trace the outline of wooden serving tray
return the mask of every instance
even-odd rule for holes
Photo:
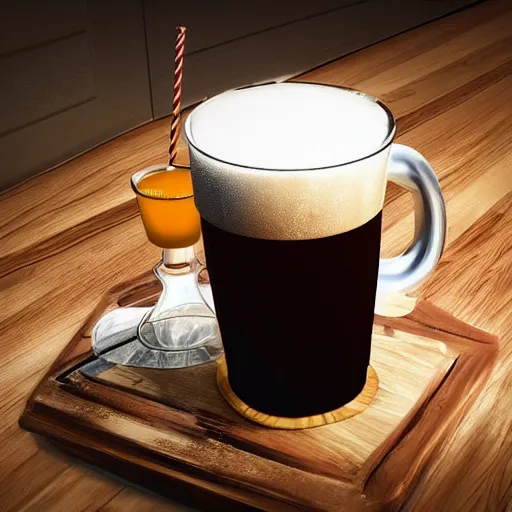
[[[396,510],[402,505],[429,461],[470,408],[488,376],[497,353],[497,341],[495,337],[462,322],[425,301],[419,301],[414,312],[403,318],[375,317],[371,362],[381,382],[375,399],[365,411],[339,423],[306,430],[290,431],[269,429],[242,418],[226,404],[216,386],[216,363],[180,370],[151,370],[116,366],[97,359],[91,351],[90,330],[100,316],[114,307],[151,305],[159,294],[159,285],[149,273],[134,281],[114,288],[102,300],[35,390],[20,421],[23,427],[49,438],[65,450],[116,474],[168,496],[216,510],[256,507],[267,510]]]

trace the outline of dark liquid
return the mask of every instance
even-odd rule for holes
[[[202,219],[202,229],[208,268],[228,367],[230,385],[239,398],[258,411],[277,416],[300,417],[323,413],[336,409],[355,398],[364,387],[369,360],[380,247],[381,217],[380,213],[369,222],[349,232],[321,239],[293,241],[262,240],[233,234],[220,229]]]

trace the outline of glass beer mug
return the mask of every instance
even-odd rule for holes
[[[302,418],[334,411],[355,398],[365,385],[370,356],[372,329],[376,297],[391,293],[405,293],[423,281],[433,270],[442,252],[445,235],[445,209],[437,178],[427,161],[415,150],[392,142],[397,128],[389,108],[371,96],[340,87],[303,83],[283,83],[248,87],[221,94],[199,105],[188,118],[184,129],[189,144],[195,201],[201,217],[204,245],[213,294],[214,305],[224,345],[226,373],[234,397],[231,403],[241,413],[246,406],[267,415],[289,418]],[[414,193],[416,220],[414,240],[407,251],[396,258],[380,259],[381,220],[386,186],[388,179]]]

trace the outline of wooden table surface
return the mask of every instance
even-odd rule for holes
[[[406,508],[412,511],[512,511],[512,28],[512,4],[506,0],[489,1],[388,40],[310,72],[299,79],[354,87],[378,96],[390,106],[398,120],[398,142],[413,146],[428,158],[438,175],[447,205],[448,231],[446,248],[436,273],[417,293],[461,319],[500,336],[500,356],[487,385],[470,412],[421,479]],[[119,481],[60,454],[44,442],[19,428],[17,422],[28,395],[109,286],[149,269],[159,256],[159,250],[147,242],[129,184],[129,176],[140,167],[166,161],[168,118],[133,131],[54,170],[7,191],[0,196],[0,326],[0,510],[133,511],[183,510],[180,506],[126,486]],[[391,185],[386,198],[383,254],[389,256],[404,248],[412,233],[411,198]]]

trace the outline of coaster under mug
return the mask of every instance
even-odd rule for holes
[[[370,365],[368,366],[366,383],[362,390],[353,400],[342,406],[329,412],[303,417],[279,417],[260,412],[249,406],[236,395],[229,384],[227,366],[224,355],[217,360],[218,367],[216,376],[218,388],[226,401],[233,409],[245,418],[264,426],[277,429],[295,430],[316,427],[340,422],[361,413],[368,408],[376,395],[379,385],[379,380],[375,369]]]

